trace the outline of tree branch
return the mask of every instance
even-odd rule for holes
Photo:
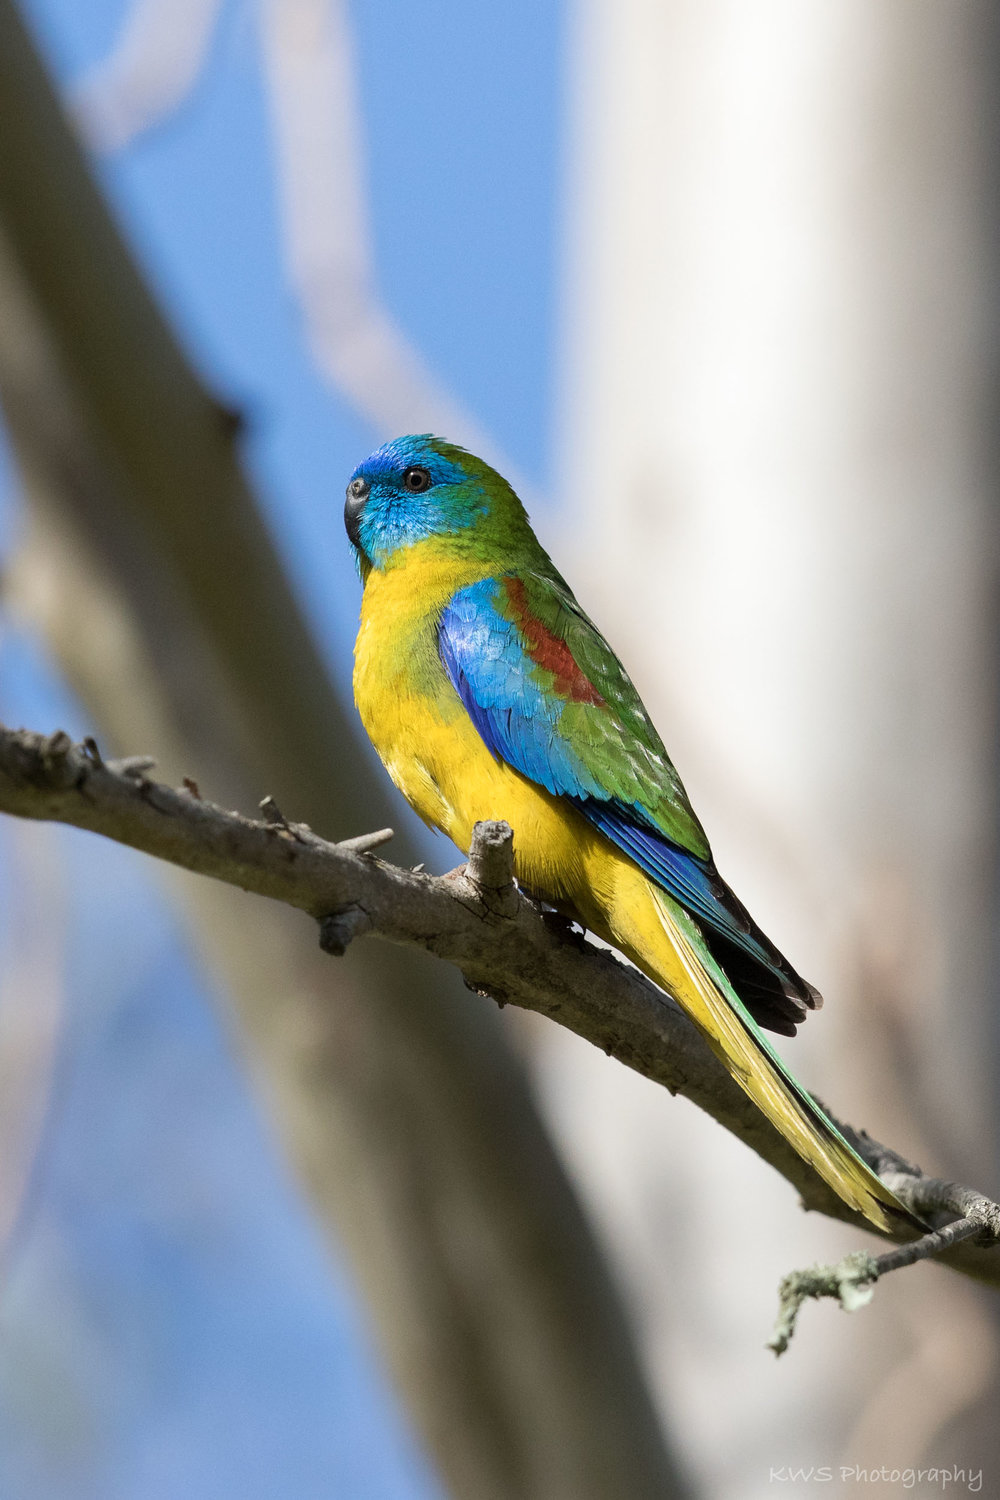
[[[321,924],[321,941],[328,952],[342,953],[353,937],[369,930],[396,943],[414,945],[458,965],[471,989],[549,1016],[674,1093],[682,1094],[744,1140],[798,1189],[805,1206],[871,1230],[806,1165],[743,1094],[678,1007],[635,969],[546,918],[513,884],[511,834],[504,824],[481,824],[468,865],[439,878],[377,860],[367,839],[331,844],[284,819],[270,803],[264,822],[204,802],[189,786],[176,790],[148,779],[148,761],[103,762],[92,743],[78,748],[61,732],[50,737],[0,728],[0,811],[27,818],[56,820],[106,836],[186,869],[299,908]],[[989,1247],[1000,1233],[1000,1207],[973,1190],[927,1178],[894,1151],[844,1126],[861,1153],[913,1209],[932,1222],[972,1218],[979,1243],[950,1243],[941,1259],[964,1273],[1000,1287],[1000,1256]],[[897,1239],[913,1239],[903,1228]]]
[[[982,1234],[984,1226],[979,1219],[961,1218],[894,1251],[875,1257],[864,1251],[850,1253],[834,1265],[820,1265],[792,1272],[782,1279],[779,1289],[779,1310],[772,1336],[767,1345],[778,1356],[786,1351],[796,1328],[799,1311],[806,1300],[828,1298],[837,1300],[844,1311],[855,1311],[871,1302],[875,1282],[884,1275],[939,1254],[950,1247]],[[998,1206],[991,1204],[994,1215]]]

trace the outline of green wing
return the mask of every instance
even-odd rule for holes
[[[564,797],[698,921],[711,950],[760,1024],[790,1034],[818,998],[759,929],[715,869],[708,842],[677,773],[626,671],[561,579],[532,571],[484,579],[454,594],[441,617],[438,642],[444,666],[486,744],[496,756],[553,793]]]

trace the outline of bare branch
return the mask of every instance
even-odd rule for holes
[[[798,1189],[806,1206],[869,1229],[801,1160],[739,1089],[678,1007],[639,972],[549,922],[511,881],[512,835],[505,823],[480,824],[469,865],[440,878],[408,871],[347,845],[289,836],[288,825],[255,821],[150,780],[135,763],[101,763],[61,732],[50,737],[0,729],[0,810],[22,817],[57,820],[97,832],[180,866],[298,908],[320,922],[323,948],[341,954],[353,938],[368,930],[394,942],[420,947],[459,966],[470,988],[553,1018],[646,1076],[689,1099],[743,1139]],[[864,1134],[848,1132],[873,1167],[889,1164],[891,1185],[919,1212],[932,1220],[960,1216],[973,1223],[973,1233],[992,1242],[1000,1228],[1000,1207],[969,1189],[931,1179]],[[1000,1256],[982,1245],[958,1244],[955,1231],[922,1254],[946,1248],[949,1265],[1000,1287]]]
[[[879,1168],[879,1174],[909,1208],[919,1217],[931,1220],[950,1215],[975,1225],[985,1243],[1000,1238],[1000,1205],[972,1189],[958,1184],[916,1174],[912,1168],[899,1171],[883,1171]]]
[[[937,1255],[955,1245],[983,1233],[983,1223],[977,1219],[962,1218],[907,1245],[878,1257],[873,1257],[867,1251],[853,1252],[834,1265],[819,1265],[789,1273],[779,1286],[779,1310],[772,1336],[767,1345],[778,1356],[786,1351],[794,1333],[800,1308],[806,1299],[836,1299],[844,1311],[851,1312],[865,1306],[873,1299],[875,1282],[886,1274]],[[990,1203],[991,1218],[996,1218],[999,1206]]]
[[[282,226],[289,275],[302,310],[308,340],[319,371],[381,435],[428,430],[449,434],[512,476],[511,464],[465,408],[438,381],[385,306],[378,289],[370,231],[350,19],[346,0],[261,0],[262,46],[272,119]]]
[[[73,110],[91,149],[107,153],[118,151],[174,113],[189,96],[202,72],[221,9],[221,0],[134,0],[111,52],[81,80],[74,91]]]

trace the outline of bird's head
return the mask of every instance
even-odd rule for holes
[[[494,547],[503,549],[534,540],[523,507],[507,482],[489,466],[461,448],[427,434],[400,437],[378,449],[356,468],[346,489],[345,524],[364,578],[372,568],[383,571],[405,562],[406,550],[432,537],[459,551],[487,555]]]

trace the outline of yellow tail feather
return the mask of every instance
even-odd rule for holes
[[[903,1221],[917,1227],[918,1221],[824,1118],[817,1105],[810,1108],[785,1076],[764,1037],[755,1037],[712,977],[696,947],[686,914],[658,888],[647,884],[660,932],[642,922],[644,940],[638,948],[629,942],[630,957],[672,995],[693,1020],[738,1083],[782,1135],[844,1201],[880,1229],[891,1233]],[[633,907],[630,925],[635,933],[637,913]]]

